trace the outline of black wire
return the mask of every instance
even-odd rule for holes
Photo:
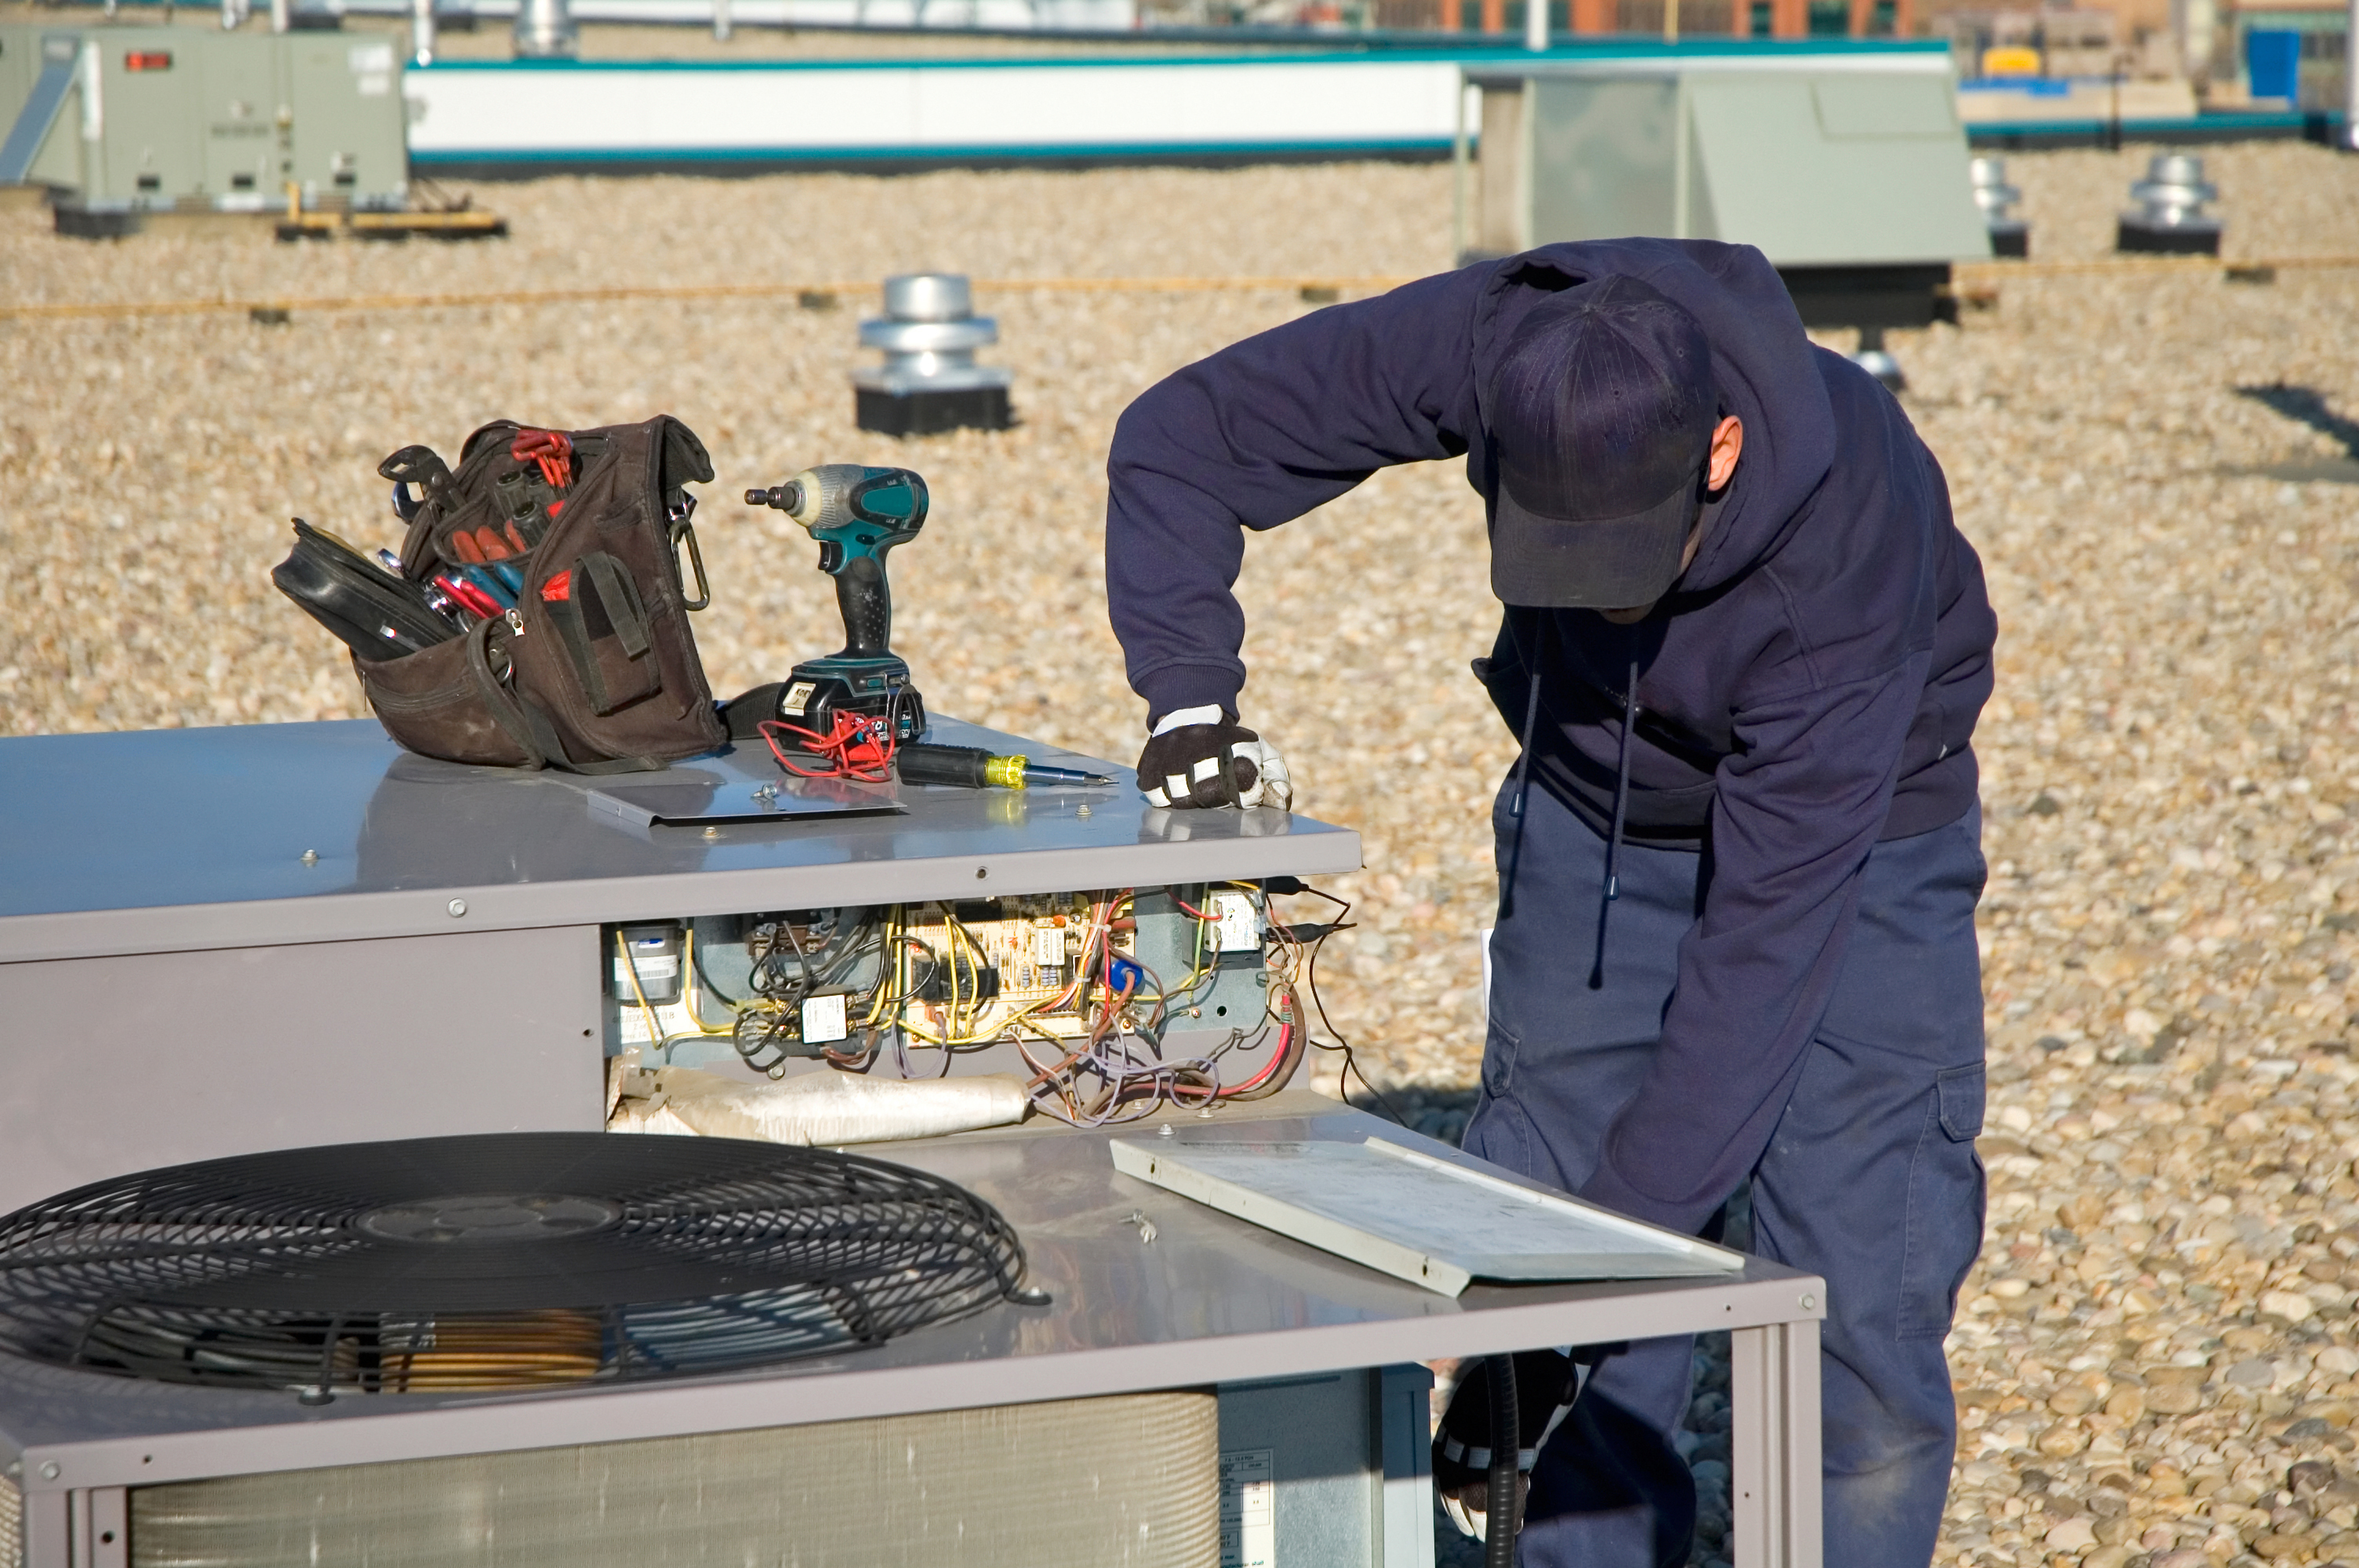
[[[1310,946],[1304,968],[1304,979],[1323,1028],[1335,1038],[1332,1046],[1312,1037],[1309,1043],[1324,1050],[1340,1050],[1343,1056],[1343,1071],[1339,1082],[1348,1090],[1348,1080],[1354,1074],[1388,1117],[1406,1129],[1408,1124],[1359,1066],[1350,1043],[1327,1017],[1316,979],[1316,967],[1324,935]],[[1340,906],[1337,919],[1331,925],[1330,931],[1351,928],[1347,919],[1352,903],[1316,888],[1306,886],[1303,892]]]

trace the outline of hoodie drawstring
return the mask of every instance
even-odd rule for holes
[[[1639,673],[1638,663],[1633,659],[1628,667],[1625,695],[1623,722],[1617,750],[1616,785],[1605,858],[1593,963],[1588,984],[1592,990],[1603,989],[1603,967],[1610,907],[1618,897],[1618,854],[1625,830],[1629,786],[1630,740],[1638,708],[1636,692]]]
[[[1535,654],[1525,661],[1529,676],[1527,713],[1522,730],[1511,815],[1516,823],[1510,846],[1506,873],[1503,880],[1500,918],[1505,919],[1513,915],[1516,876],[1524,839],[1525,816],[1532,746],[1539,708],[1541,682],[1539,653],[1544,652],[1548,620],[1544,613],[1538,620]],[[1524,657],[1520,638],[1515,638],[1519,657]],[[1511,616],[1507,623],[1513,638],[1514,625]]]

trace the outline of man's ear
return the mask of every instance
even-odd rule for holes
[[[1728,484],[1738,463],[1743,445],[1743,428],[1740,421],[1733,415],[1721,419],[1712,435],[1707,467],[1707,484],[1710,491],[1717,492]]]

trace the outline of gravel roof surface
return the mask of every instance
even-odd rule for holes
[[[2352,982],[2359,932],[2359,709],[2351,668],[2359,614],[2359,271],[2286,271],[2259,287],[2194,276],[2013,279],[1961,327],[1895,335],[1915,419],[1943,462],[2002,614],[1999,691],[1979,735],[1992,887],[1984,909],[1992,1050],[1990,1240],[1952,1342],[1966,1422],[1947,1560],[2182,1567],[2244,1557],[2359,1563],[2353,1292],[2359,1283]],[[696,628],[717,689],[753,685],[837,638],[832,594],[799,530],[733,497],[821,460],[908,463],[934,487],[933,525],[895,558],[898,641],[938,709],[1126,761],[1140,730],[1104,621],[1098,549],[1105,442],[1126,400],[1177,364],[1313,307],[1271,291],[995,294],[1023,427],[900,443],[854,431],[845,379],[867,293],[830,312],[755,300],[299,312],[283,327],[225,315],[0,322],[0,535],[14,604],[0,628],[0,732],[351,717],[363,711],[338,648],[267,586],[296,514],[371,544],[397,541],[374,462],[412,439],[453,450],[472,426],[501,414],[571,427],[676,412],[707,438],[720,471],[699,522],[719,601]],[[516,238],[476,246],[275,245],[262,238],[60,242],[39,211],[0,211],[0,301],[147,301],[768,280],[842,281],[929,265],[991,276],[1423,273],[1448,263],[1449,174],[1434,168],[1333,168],[540,182],[483,189]],[[1478,508],[1453,466],[1386,472],[1317,516],[1254,541],[1242,588],[1251,619],[1246,716],[1288,750],[1309,812],[1362,830],[1369,871],[1342,881],[1366,924],[1332,945],[1324,990],[1371,1076],[1445,1131],[1461,1117],[1478,1054],[1475,937],[1493,898],[1485,807],[1513,748],[1464,669],[1493,628]],[[2295,145],[2212,149],[2234,254],[2359,254],[2359,162]],[[2040,258],[2097,254],[2148,149],[2013,157]]]

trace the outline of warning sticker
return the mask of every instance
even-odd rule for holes
[[[1219,1455],[1219,1498],[1221,1541],[1221,1568],[1275,1568],[1274,1450],[1265,1448],[1225,1452]]]

